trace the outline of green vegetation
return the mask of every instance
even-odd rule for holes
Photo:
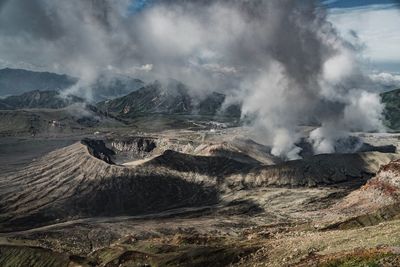
[[[23,266],[39,267],[68,266],[106,266],[110,267],[131,266],[227,266],[238,261],[243,257],[257,250],[257,247],[237,246],[230,244],[225,244],[224,240],[211,240],[208,244],[198,244],[197,239],[191,236],[177,238],[173,236],[170,238],[157,238],[149,240],[119,243],[99,249],[83,257],[55,252],[48,249],[37,247],[4,245],[0,247],[0,266],[8,267]],[[204,241],[200,236],[200,243]]]
[[[382,101],[385,105],[385,110],[384,114],[385,118],[385,122],[386,126],[393,130],[400,130],[400,89],[397,89],[392,91],[386,92],[381,94],[382,100]]]
[[[219,115],[229,117],[240,118],[240,107],[236,105],[232,105],[221,111],[226,96],[222,94],[214,92],[207,96],[199,102],[190,95],[189,90],[184,84],[178,83],[165,88],[159,83],[155,82],[129,94],[123,97],[112,100],[101,102],[97,105],[99,109],[105,112],[120,116],[124,118],[131,118],[143,115],[155,114],[172,115],[203,115],[212,116]]]
[[[6,246],[2,245],[4,246],[0,246],[0,266],[7,267],[25,266],[36,267],[44,267],[63,266],[67,267],[70,262],[69,257],[52,251],[47,249],[34,247],[18,246]]]
[[[45,108],[53,109],[57,109],[64,108],[70,105],[77,103],[82,103],[86,102],[81,98],[72,95],[68,95],[62,96],[59,92],[55,91],[43,91],[35,90],[16,96],[10,96],[4,99],[0,100],[0,109],[10,110],[19,109]]]

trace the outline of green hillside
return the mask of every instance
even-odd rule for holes
[[[222,94],[214,92],[204,97],[200,101],[190,95],[189,89],[183,83],[170,84],[164,88],[160,83],[155,82],[125,96],[117,99],[101,102],[96,106],[100,109],[106,112],[125,117],[134,117],[146,114],[182,115],[204,115],[211,116],[218,115],[230,117],[240,117],[240,107],[237,105],[232,105],[223,110],[222,106],[225,100],[226,96]]]
[[[63,108],[76,103],[84,103],[85,101],[81,98],[71,95],[63,95],[56,91],[42,91],[37,90],[28,92],[15,96],[10,96],[4,99],[0,100],[0,109],[3,110],[26,109],[39,108],[43,108],[56,109]]]
[[[400,130],[400,89],[398,89],[387,92],[381,94],[382,100],[382,101],[385,105],[385,113],[384,111],[385,118],[385,122],[386,126],[393,130]]]

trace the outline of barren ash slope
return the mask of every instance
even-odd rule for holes
[[[30,258],[38,266],[52,266],[56,264],[111,265],[118,261],[130,266],[137,264],[174,265],[180,264],[186,266],[210,264],[218,265],[255,263],[268,246],[278,238],[288,241],[290,235],[298,232],[315,233],[306,226],[321,216],[314,211],[334,204],[350,191],[365,183],[383,165],[398,157],[396,153],[366,152],[353,154],[319,155],[300,160],[285,162],[272,162],[270,157],[265,159],[266,164],[250,156],[260,154],[238,152],[245,144],[261,150],[266,148],[245,140],[228,143],[207,142],[154,136],[99,140],[85,139],[80,142],[52,152],[14,173],[1,178],[1,199],[2,263],[16,262],[21,264]],[[145,246],[157,247],[156,251],[150,250]],[[44,254],[50,261],[43,261]],[[271,265],[275,258],[272,252]],[[98,230],[103,234],[92,234]]]
[[[180,207],[201,206],[216,204],[224,193],[245,189],[274,186],[312,186],[337,184],[349,182],[363,183],[365,178],[374,174],[379,166],[395,158],[396,154],[372,152],[343,155],[322,155],[303,160],[292,161],[268,166],[262,164],[241,162],[231,157],[211,155],[207,156],[186,154],[167,149],[169,144],[165,144],[158,155],[153,155],[146,160],[139,160],[139,164],[116,165],[113,161],[116,152],[106,147],[104,141],[87,139],[68,147],[52,152],[12,175],[2,179],[1,209],[3,230],[14,230],[20,227],[25,228],[77,218],[96,216],[137,215]],[[147,148],[142,145],[149,139],[137,139],[136,146],[143,149],[132,151],[130,155],[140,152],[151,152],[157,146]]]
[[[376,224],[383,221],[395,218],[398,218],[399,204],[399,160],[395,160],[380,168],[375,177],[371,179],[364,185],[358,189],[352,192],[340,201],[331,207],[326,214],[325,217],[337,217],[341,219],[338,223],[331,223],[330,227],[347,228],[359,226],[367,226]]]

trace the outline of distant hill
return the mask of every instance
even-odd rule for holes
[[[63,75],[47,72],[38,72],[20,69],[14,69],[6,68],[4,69],[0,69],[0,97],[13,96],[32,91],[60,91],[68,88],[76,84],[79,79],[67,75]],[[86,86],[89,88],[82,88],[81,91],[88,90],[90,89],[93,93],[93,101],[97,102],[124,96],[138,89],[142,88],[145,84],[143,81],[128,76],[122,75],[108,74],[106,73],[101,75],[91,84]]]
[[[64,108],[56,109],[4,110],[0,110],[0,137],[9,136],[13,136],[11,137],[30,135],[56,136],[64,134],[80,133],[88,132],[92,133],[100,128],[111,128],[124,126],[122,123],[114,118],[105,115],[98,111],[92,106],[81,104],[75,104]]]
[[[4,99],[0,100],[0,136],[30,135],[43,134],[41,135],[56,134],[69,134],[75,132],[79,132],[92,131],[93,128],[100,127],[113,127],[117,125],[121,126],[122,124],[118,119],[107,115],[88,103],[84,99],[71,95],[63,95],[62,92],[54,91],[34,91],[24,93],[18,96],[11,96]]]
[[[112,113],[127,117],[132,117],[144,114],[165,114],[169,115],[173,114],[192,115],[218,115],[234,117],[240,117],[240,107],[237,105],[231,105],[222,111],[222,106],[225,100],[225,95],[214,92],[199,101],[198,101],[189,94],[189,89],[184,84],[177,82],[164,86],[157,81],[142,88],[123,97],[108,101],[98,103],[98,108],[106,112]]]
[[[66,75],[62,75],[48,72],[37,72],[20,69],[14,69],[6,68],[0,70],[0,96],[18,95],[27,92],[35,90],[47,91],[50,90],[61,90],[69,87],[76,83],[77,79]]]
[[[52,109],[56,109],[63,108],[76,103],[85,103],[84,99],[71,95],[64,96],[60,92],[56,91],[43,91],[36,90],[24,93],[20,95],[16,96],[11,96],[0,100],[0,109],[4,110],[27,109],[31,109],[33,108],[38,109],[43,108]]]
[[[387,92],[381,94],[382,100],[382,101],[385,105],[385,113],[384,111],[385,118],[385,122],[388,127],[394,130],[400,130],[400,89],[398,89]]]

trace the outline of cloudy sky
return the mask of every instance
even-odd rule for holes
[[[365,59],[370,61],[373,68],[382,71],[396,73],[400,73],[400,8],[399,10],[400,1],[386,0],[324,0],[323,2],[329,10],[329,19],[338,29],[343,36],[352,42],[357,41],[364,46],[364,53]],[[359,38],[356,41],[354,37]]]
[[[400,26],[400,0],[321,0],[322,4],[328,9],[328,18],[337,28],[342,36],[353,43],[363,47],[363,51],[362,55],[365,61],[370,63],[368,67],[370,71],[381,72],[396,74],[400,73]],[[32,67],[36,62],[30,62],[19,56],[17,61],[3,54],[0,57],[0,67],[11,66]],[[131,1],[127,13],[132,14],[138,13],[160,0],[125,0],[120,2]],[[21,10],[21,14],[29,18],[35,14],[35,8],[30,9],[31,14],[24,14],[25,10]],[[0,16],[6,19],[9,15],[7,9],[4,9]],[[0,11],[2,5],[6,5],[7,0],[0,0]],[[13,30],[13,26],[5,30],[6,32]],[[43,20],[37,23],[45,22],[43,17]]]
[[[352,42],[356,42],[364,47],[363,57],[371,63],[371,70],[379,72],[400,73],[400,0],[321,0],[322,4],[328,9],[329,15],[329,19],[337,28],[344,37]],[[151,5],[154,0],[137,0],[132,2],[131,9],[132,12],[137,12]]]
[[[300,149],[295,145],[300,137],[297,125],[316,121],[322,126],[312,135],[315,151],[319,153],[333,152],[336,139],[351,131],[383,131],[381,117],[383,109],[378,92],[400,85],[400,57],[399,38],[400,12],[396,2],[363,0],[322,1],[312,0],[91,0],[0,0],[0,63],[4,66],[15,66],[66,73],[81,78],[74,93],[91,90],[89,85],[104,73],[126,74],[149,81],[175,78],[187,84],[198,98],[211,90],[225,93],[230,101],[241,102],[243,114],[253,118],[253,127],[262,143],[272,144],[274,155],[295,159]]]

